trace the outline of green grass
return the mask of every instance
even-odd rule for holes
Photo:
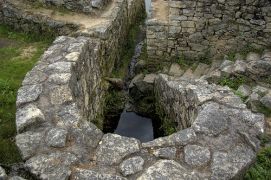
[[[23,33],[19,33],[14,31],[8,27],[0,24],[0,39],[8,40],[12,42],[11,46],[7,46],[0,48],[0,164],[10,164],[20,162],[21,158],[18,152],[18,150],[14,142],[14,137],[16,134],[15,118],[16,106],[15,106],[17,90],[21,85],[22,80],[27,72],[32,69],[33,65],[37,62],[39,58],[52,41],[51,37],[47,38],[43,36],[32,34],[34,35],[30,35]],[[34,47],[36,50],[31,54],[27,54],[27,56],[22,56],[21,54],[26,47]]]
[[[232,89],[236,90],[238,89],[240,85],[245,84],[249,84],[253,83],[250,79],[244,76],[240,76],[242,75],[238,76],[234,76],[226,77],[222,77],[218,82],[219,85],[223,86],[227,86],[231,88]]]
[[[254,166],[249,169],[246,174],[244,178],[246,180],[271,180],[271,147],[265,147],[267,148],[263,148],[257,155],[257,160]]]

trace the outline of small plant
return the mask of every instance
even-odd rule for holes
[[[244,76],[231,76],[229,77],[225,77],[221,78],[218,82],[219,85],[223,86],[227,86],[231,88],[232,89],[236,90],[240,87],[239,86],[243,84],[247,84],[251,83],[249,79]]]
[[[254,166],[249,169],[246,174],[244,178],[246,180],[270,180],[271,178],[271,147],[265,147],[267,148],[263,148],[258,154],[257,157],[257,161]]]

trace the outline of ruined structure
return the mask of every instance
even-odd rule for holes
[[[228,1],[222,0],[198,0],[194,1],[190,0],[173,0],[169,1],[157,0],[153,4],[153,12],[151,17],[148,21],[147,28],[147,47],[149,58],[159,59],[167,57],[179,57],[183,55],[189,58],[213,57],[215,55],[220,55],[232,51],[236,52],[248,46],[248,45],[256,48],[270,46],[271,44],[271,39],[270,35],[271,31],[271,2],[268,0],[254,0],[250,1],[232,0]]]
[[[89,19],[83,14],[80,21],[65,21],[58,15],[46,16],[41,11],[32,13],[31,9],[19,7],[21,1],[1,1],[0,8],[1,21],[27,31],[47,32],[50,30],[60,35],[43,55],[39,61],[26,76],[21,87],[18,91],[16,121],[17,130],[16,143],[25,162],[27,169],[39,179],[136,179],[140,180],[161,179],[239,179],[255,159],[260,143],[259,137],[264,131],[264,115],[251,112],[241,100],[228,88],[209,83],[205,80],[180,77],[173,77],[159,73],[152,84],[158,104],[176,124],[178,131],[174,134],[145,143],[133,138],[124,137],[114,134],[105,134],[92,122],[99,123],[103,105],[103,98],[107,88],[102,78],[111,73],[114,64],[119,58],[129,27],[143,8],[143,2],[139,0],[117,0],[113,1],[108,11],[97,17],[92,17],[93,23],[88,23],[84,18]],[[172,8],[196,7],[192,1],[188,4],[178,1],[167,1]],[[182,32],[194,33],[198,23],[189,22],[183,23]],[[158,37],[158,34],[152,33],[151,19],[148,23],[147,43],[150,43],[150,36]],[[168,38],[161,40],[156,41],[160,43],[166,42],[165,52],[168,52]],[[202,1],[201,5],[205,4],[211,6],[211,2]],[[218,1],[215,5],[223,5],[225,1]],[[148,51],[151,57],[151,44],[148,44]],[[159,55],[159,51],[155,49],[155,55]],[[212,41],[205,40],[204,42],[213,43]],[[268,39],[261,39],[269,43]],[[175,44],[178,51],[179,44]],[[267,33],[266,28],[263,33]],[[254,21],[258,23],[263,21]]]

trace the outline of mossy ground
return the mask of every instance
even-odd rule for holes
[[[0,48],[0,164],[11,164],[22,161],[18,151],[18,150],[14,142],[14,137],[16,133],[15,119],[16,105],[15,106],[17,92],[25,75],[33,66],[37,62],[39,58],[52,41],[52,37],[48,38],[36,35],[31,35],[23,33],[16,32],[10,28],[4,25],[0,25],[0,39],[3,44]]]

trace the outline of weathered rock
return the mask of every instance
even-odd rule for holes
[[[19,106],[23,104],[37,100],[42,91],[42,85],[40,84],[36,85],[29,85],[21,87],[18,91],[16,105]]]
[[[70,73],[62,73],[60,74],[53,74],[49,76],[48,81],[48,82],[61,85],[64,84],[68,83],[70,79],[71,75]]]
[[[131,88],[135,86],[135,83],[144,79],[144,74],[140,73],[142,74],[137,74],[131,81],[129,85],[129,88]]]
[[[139,151],[140,149],[140,142],[137,140],[133,138],[124,137],[114,134],[105,134],[100,142],[96,152],[97,160],[99,162],[103,164],[106,164],[111,165],[120,163],[121,160],[128,155]]]
[[[57,151],[52,153],[46,154],[40,154],[29,159],[25,162],[26,167],[30,169],[30,171],[41,179],[53,179],[66,180],[70,176],[71,172],[70,166],[78,162],[78,160],[76,156],[70,153],[66,152],[61,152]]]
[[[41,144],[42,141],[44,137],[44,133],[42,132],[35,132],[29,131],[24,133],[16,135],[16,144],[18,147],[20,151],[21,155],[23,159],[27,159],[34,155],[37,151],[37,150]]]
[[[244,74],[246,71],[246,63],[245,62],[241,60],[237,60],[237,62],[236,60],[233,66],[232,73],[239,74]]]
[[[154,82],[157,77],[157,75],[155,74],[146,74],[143,80],[145,82],[151,84],[155,83]]]
[[[208,148],[199,146],[197,145],[187,145],[186,147],[185,145],[184,152],[185,162],[191,166],[202,166],[209,162],[210,160],[211,154]]]
[[[28,129],[35,128],[33,127],[37,127],[46,120],[43,114],[40,109],[38,109],[35,105],[31,104],[29,104],[19,109],[16,113],[16,124],[17,130],[18,132],[22,132]]]
[[[270,93],[266,95],[260,99],[260,101],[263,105],[269,109],[271,109],[271,93]]]
[[[160,160],[148,168],[137,180],[148,180],[167,179],[198,179],[198,177],[194,174],[191,173],[185,168],[176,162],[172,160]]]
[[[100,173],[95,171],[86,169],[82,169],[76,168],[72,176],[73,179],[76,180],[93,180],[91,179],[100,180],[126,180],[126,178],[120,176],[108,174],[104,172]]]
[[[164,147],[166,148],[161,148],[154,150],[153,154],[157,157],[167,159],[174,159],[176,156],[177,149],[174,147]]]
[[[204,133],[209,135],[213,135],[215,136],[229,128],[229,119],[227,114],[220,109],[218,104],[216,103],[207,103],[199,113],[192,126],[195,131],[199,133]]]
[[[237,92],[239,92],[243,95],[241,96],[248,97],[251,93],[251,88],[249,86],[245,85],[243,85],[239,86],[239,88],[237,90]]]
[[[213,156],[213,161],[211,166],[212,172],[212,174],[211,179],[216,180],[227,179],[231,179],[236,178],[236,179],[240,178],[240,177],[247,167],[252,163],[256,156],[255,154],[250,148],[243,146],[238,145],[238,146],[234,148],[231,152],[227,153],[221,152],[215,152]]]
[[[249,73],[255,78],[260,79],[260,77],[267,77],[271,75],[271,60],[260,60],[256,61],[252,61],[248,64],[247,69],[248,73]]]
[[[248,53],[248,54],[246,58],[247,61],[256,61],[260,60],[260,55],[257,53],[252,52]]]
[[[260,96],[263,96],[267,94],[268,93],[268,89],[262,86],[257,85],[257,86],[252,89],[253,94],[254,93],[256,93]]]
[[[143,170],[144,160],[143,158],[139,156],[137,156],[127,159],[120,164],[120,169],[122,174],[125,176],[131,175]]]
[[[260,107],[260,97],[257,93],[253,92],[249,97],[247,100],[247,103],[249,107],[252,111],[257,112],[258,110],[259,105]]]
[[[0,179],[2,180],[6,180],[7,179],[7,175],[4,169],[0,166]]]
[[[47,145],[53,147],[64,147],[66,143],[67,132],[68,134],[67,130],[60,128],[54,128],[50,129],[47,133],[46,140]]]
[[[51,104],[52,103],[54,105],[60,105],[64,103],[71,102],[73,99],[71,92],[71,89],[67,86],[69,85],[64,85],[62,86],[57,86],[52,89],[50,93]]]
[[[172,76],[178,76],[176,77],[182,76],[182,75],[184,72],[184,70],[182,70],[179,64],[175,63],[173,63],[170,67],[168,74]]]

